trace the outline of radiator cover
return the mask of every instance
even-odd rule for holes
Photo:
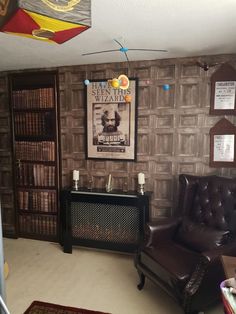
[[[78,245],[118,251],[131,252],[136,251],[143,237],[145,224],[148,220],[149,214],[149,194],[141,195],[134,192],[124,193],[120,191],[109,193],[102,191],[88,191],[84,189],[77,191],[63,190],[61,196],[62,200],[61,227],[62,232],[61,243],[64,247],[64,252],[68,253],[72,253],[72,245]]]

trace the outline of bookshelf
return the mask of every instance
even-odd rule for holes
[[[15,200],[17,231],[18,236],[35,239],[54,241],[58,240],[59,204],[59,170],[58,137],[58,122],[57,72],[40,72],[32,73],[18,73],[9,76],[9,86],[12,117],[12,136]]]

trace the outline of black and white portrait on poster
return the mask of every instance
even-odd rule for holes
[[[136,156],[136,101],[137,95],[136,91],[137,87],[137,79],[130,79],[130,84],[128,90],[115,89],[106,81],[91,81],[87,88],[87,158],[127,160],[135,160]],[[130,96],[128,100],[124,97]]]

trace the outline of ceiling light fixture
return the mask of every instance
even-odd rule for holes
[[[155,49],[137,48],[129,48],[125,47],[116,39],[113,40],[121,47],[118,49],[104,50],[100,51],[85,53],[82,54],[82,56],[86,56],[90,55],[99,54],[107,53],[119,51],[123,53],[124,53],[125,56],[128,63],[129,65],[129,59],[127,53],[129,51],[138,51],[155,52],[168,52],[167,50],[163,49]]]
[[[130,67],[130,62],[127,53],[129,51],[144,51],[148,52],[152,51],[159,52],[167,52],[167,50],[161,49],[154,49],[138,48],[134,48],[128,49],[130,48],[125,47],[116,39],[113,40],[121,47],[118,49],[104,50],[100,51],[85,53],[81,55],[84,56],[85,56],[97,54],[107,53],[119,51],[125,55],[128,66],[128,70]],[[121,89],[125,90],[129,88],[129,79],[125,74],[121,74],[118,78],[114,78],[110,80],[108,80],[108,83],[115,89]],[[88,85],[90,83],[89,80],[85,80],[85,85]],[[125,99],[129,99],[128,97]]]

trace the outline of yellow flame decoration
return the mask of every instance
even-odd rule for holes
[[[56,11],[63,12],[70,11],[74,9],[72,8],[82,0],[74,0],[68,1],[67,5],[61,5],[55,4],[48,0],[40,0],[47,5],[52,9]]]

